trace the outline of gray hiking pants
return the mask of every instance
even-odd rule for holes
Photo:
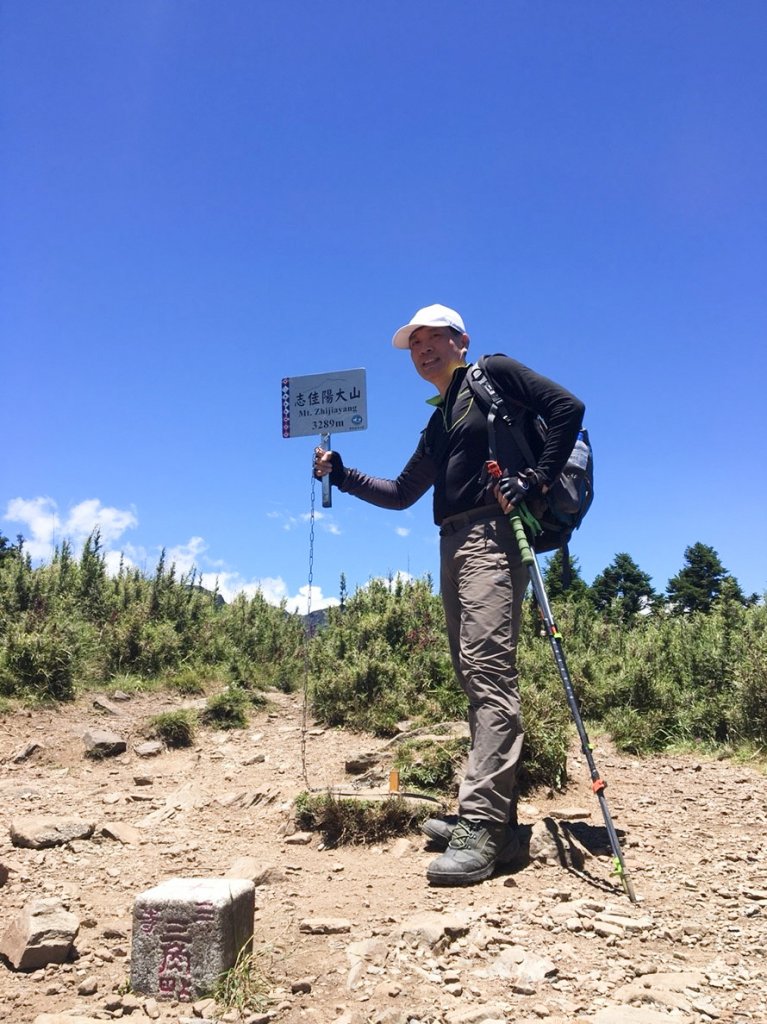
[[[468,699],[471,746],[466,774],[459,791],[459,812],[462,816],[505,824],[509,818],[518,762],[522,751],[523,737],[516,657],[522,602],[528,580],[508,518],[501,516],[480,520],[440,537],[441,589],[453,665],[458,679]]]

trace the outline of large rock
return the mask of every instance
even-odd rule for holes
[[[635,1007],[628,1005],[617,1005],[603,1008],[598,1010],[593,1019],[593,1024],[668,1024],[673,1018],[668,1013],[642,1007]]]
[[[492,969],[498,976],[517,982],[534,985],[546,979],[554,977],[558,972],[558,968],[554,961],[546,957],[540,956],[519,946],[514,945],[503,950],[495,962]]]
[[[558,863],[563,866],[582,870],[586,861],[590,855],[567,827],[548,817],[533,826],[529,844],[529,856],[532,861]]]
[[[467,915],[462,913],[442,913],[434,911],[424,911],[412,916],[404,921],[399,928],[399,933],[403,938],[414,940],[436,950],[441,950],[453,940],[464,935],[469,931],[470,921]]]
[[[122,737],[112,731],[99,729],[88,729],[82,737],[86,748],[86,755],[95,759],[115,756],[126,751],[127,743]]]
[[[98,710],[114,716],[119,716],[123,714],[123,710],[103,695],[97,695],[93,701],[94,708]]]
[[[12,820],[10,828],[10,837],[14,846],[23,848],[40,849],[62,845],[73,840],[90,838],[95,828],[94,823],[74,818],[50,818],[34,816]]]
[[[35,970],[50,964],[60,964],[67,960],[80,927],[80,922],[76,915],[69,912],[57,898],[35,900],[22,910],[0,939],[0,953],[18,970]]]
[[[74,1016],[64,1013],[43,1013],[35,1017],[33,1024],[103,1024],[103,1020],[99,1018],[79,1016]]]
[[[246,879],[253,882],[256,888],[281,879],[281,871],[272,864],[263,862],[260,858],[242,856],[235,859],[229,868],[225,873],[224,877]]]
[[[123,822],[114,822],[103,825],[101,831],[102,835],[115,840],[124,845],[139,845],[142,838],[141,832],[130,824]]]

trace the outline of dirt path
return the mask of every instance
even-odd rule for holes
[[[131,913],[135,895],[171,876],[224,876],[238,857],[255,857],[266,874],[256,891],[256,942],[271,970],[272,1001],[263,1020],[398,1024],[402,1022],[536,1021],[653,1024],[674,1021],[767,1021],[767,779],[756,770],[688,756],[642,761],[618,756],[602,743],[595,751],[616,823],[625,834],[624,851],[639,900],[633,907],[610,876],[609,857],[590,856],[581,873],[536,861],[468,889],[430,889],[423,874],[431,855],[416,835],[380,846],[323,850],[316,835],[308,845],[291,843],[293,797],[304,788],[301,767],[302,720],[300,699],[275,693],[267,710],[253,714],[248,730],[234,733],[199,732],[194,748],[141,759],[134,751],[147,717],[182,704],[170,695],[135,696],[111,719],[95,710],[92,696],[62,709],[0,719],[0,861],[9,871],[0,892],[0,935],[32,897],[63,897],[82,921],[73,962],[22,975],[0,962],[0,1019],[24,1024],[44,1013],[78,1014],[82,1017],[148,1019],[142,999],[122,995],[129,972]],[[521,820],[531,826],[549,816],[564,816],[593,849],[602,821],[577,750],[569,767],[572,783],[564,795],[539,794],[521,807]],[[383,744],[367,738],[308,725],[306,755],[313,787],[342,783],[346,759]],[[96,822],[94,838],[40,851],[12,847],[10,822],[32,815],[74,815]],[[82,733],[91,726],[113,728],[129,742],[127,753],[95,763],[83,757]],[[126,845],[102,835],[102,827],[119,822],[138,828],[139,841]],[[148,1011],[173,1022],[194,1016],[190,1005],[162,1003]],[[330,934],[306,931],[306,922],[319,918],[341,919],[349,929]],[[32,740],[42,747],[19,764],[12,757]],[[208,1006],[196,1010],[219,1020]]]

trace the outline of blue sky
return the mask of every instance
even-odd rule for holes
[[[596,456],[596,501],[571,547],[588,582],[624,550],[664,589],[690,543],[710,543],[747,592],[767,590],[764,449],[767,312],[767,6],[756,0],[465,2],[98,0],[5,2],[0,3],[0,341],[0,532],[25,535],[36,558],[67,535],[77,542],[98,522],[110,554],[151,570],[164,546],[182,569],[194,564],[229,595],[242,586],[303,607],[308,583],[311,438],[282,439],[280,378],[362,367],[368,372],[368,430],[332,439],[347,463],[381,476],[395,476],[412,452],[427,417],[429,389],[390,337],[420,306],[440,301],[461,311],[472,339],[470,355],[503,351],[563,383],[583,399]],[[326,511],[316,495],[312,607],[337,596],[341,571],[351,587],[388,572],[437,573],[438,550],[429,497],[403,513],[386,512],[337,493]]]

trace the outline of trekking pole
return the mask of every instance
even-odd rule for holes
[[[632,883],[626,868],[619,841],[608,806],[605,794],[606,782],[601,778],[594,759],[591,745],[580,712],[562,647],[561,636],[556,625],[546,593],[543,580],[534,551],[527,538],[524,519],[533,519],[528,509],[524,505],[519,509],[515,508],[509,517],[519,549],[522,562],[527,566],[535,598],[545,626],[547,635],[564,688],[570,712],[576,727],[591,776],[593,791],[599,801],[613,856],[613,871],[618,876],[631,903],[637,902]]]

